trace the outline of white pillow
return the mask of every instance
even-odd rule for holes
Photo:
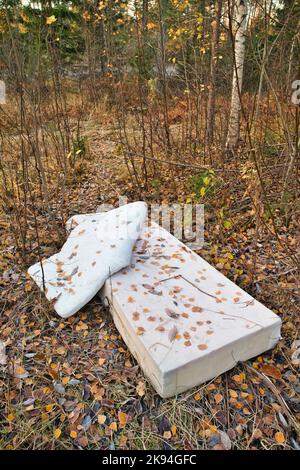
[[[43,261],[41,266],[39,262],[29,268],[28,272],[40,288],[45,291],[46,296],[53,304],[55,310],[61,317],[66,318],[74,314],[92,299],[110,276],[130,264],[133,247],[140,233],[147,216],[147,205],[143,202],[135,202],[104,213],[99,213],[74,216],[67,223],[67,229],[71,230],[69,237],[60,252]]]

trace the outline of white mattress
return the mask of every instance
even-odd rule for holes
[[[244,361],[274,347],[280,337],[281,321],[279,317],[228,279],[158,225],[152,223],[151,227],[145,226],[134,249],[131,266],[122,270],[107,280],[100,294],[109,305],[116,325],[126,344],[157,392],[163,397],[173,396],[213,378],[230,369],[239,361]]]

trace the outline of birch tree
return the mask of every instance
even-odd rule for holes
[[[231,104],[226,147],[228,150],[233,151],[236,147],[238,143],[240,132],[241,95],[242,89],[245,52],[245,38],[247,27],[247,0],[236,0],[235,10],[234,25],[235,33],[233,38],[234,54],[233,60],[234,64],[233,69]],[[231,32],[232,30],[232,22],[230,22]]]

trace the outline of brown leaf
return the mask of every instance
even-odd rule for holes
[[[143,397],[145,394],[145,383],[142,381],[140,381],[137,386],[136,389],[137,392],[140,397]]]
[[[262,372],[269,377],[271,377],[278,380],[279,379],[281,378],[281,373],[279,369],[274,366],[266,364],[263,364],[261,367]]]
[[[84,435],[82,436],[78,439],[78,441],[79,445],[84,448],[85,447],[88,445],[88,440],[86,436]]]
[[[219,393],[217,393],[214,397],[215,402],[218,404],[222,401],[224,397]]]
[[[166,308],[165,311],[169,317],[174,318],[172,319],[177,319],[180,315],[172,310],[168,308]]]
[[[170,342],[173,342],[175,340],[177,333],[178,335],[178,330],[176,326],[174,325],[172,329],[169,332],[168,337]]]
[[[196,312],[200,313],[203,312],[203,308],[202,308],[198,306],[194,306],[193,308],[192,306],[192,312]]]

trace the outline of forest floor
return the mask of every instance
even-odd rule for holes
[[[300,244],[297,222],[300,214],[290,215],[288,232],[283,226],[277,225],[279,240],[275,235],[269,222],[256,230],[249,195],[245,194],[245,184],[241,182],[242,166],[236,163],[217,172],[220,182],[205,201],[205,245],[198,254],[280,316],[283,322],[282,338],[273,350],[236,367],[213,380],[175,398],[161,399],[148,383],[118,333],[108,311],[102,308],[98,298],[94,298],[80,313],[66,320],[59,319],[53,309],[26,274],[26,267],[18,257],[13,240],[4,217],[0,227],[0,243],[4,253],[1,262],[0,287],[1,302],[0,339],[6,344],[7,364],[0,365],[0,449],[226,449],[300,449],[299,421],[300,415],[300,385],[298,363],[295,359],[300,323],[299,313],[300,297],[298,272],[283,247],[287,238],[296,249]],[[137,191],[129,177],[109,127],[100,131],[95,122],[85,122],[90,155],[74,179],[69,182],[69,197],[65,203],[66,216],[94,211],[102,202],[117,204],[119,196],[126,195],[130,201],[142,198],[153,201],[173,202],[179,195],[183,198],[191,197],[190,170],[186,168],[171,169],[161,164],[159,181],[155,180],[148,188]],[[40,211],[38,217],[42,257],[49,256],[58,250],[63,240],[63,220],[53,227],[52,220]],[[36,262],[36,242],[34,228],[30,226],[32,254],[27,263]],[[57,214],[60,203],[54,191],[50,201],[52,213]],[[221,213],[225,206],[228,223],[223,225]]]

